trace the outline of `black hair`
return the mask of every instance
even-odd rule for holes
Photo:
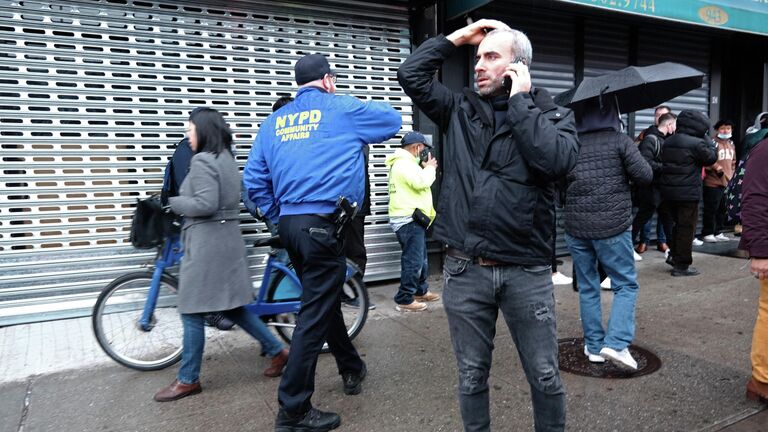
[[[728,119],[722,119],[717,122],[716,122],[714,126],[714,130],[718,130],[720,127],[725,126],[729,126],[734,127],[734,122]]]
[[[232,135],[230,130],[222,115],[216,110],[209,108],[198,108],[191,113],[189,121],[195,125],[197,140],[197,152],[209,152],[218,155],[225,150],[232,154]]]
[[[678,117],[677,116],[671,112],[669,112],[664,114],[659,117],[658,125],[660,126],[664,123],[670,120],[674,120]]]
[[[282,96],[275,101],[272,107],[272,112],[274,112],[286,105],[294,100],[294,98],[290,96]]]

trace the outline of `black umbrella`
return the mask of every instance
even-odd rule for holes
[[[562,106],[578,107],[579,103],[603,95],[615,97],[618,103],[620,112],[627,113],[653,107],[694,89],[701,87],[704,73],[685,65],[671,62],[665,62],[644,67],[632,66],[623,69],[598,76],[584,79],[579,85],[558,95],[555,99],[555,103]]]

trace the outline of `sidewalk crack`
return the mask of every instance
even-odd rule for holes
[[[23,407],[17,430],[17,432],[23,432],[25,428],[26,422],[28,416],[30,404],[32,390],[33,380],[29,379],[27,383],[27,387],[23,404]]]

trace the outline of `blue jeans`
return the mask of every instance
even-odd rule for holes
[[[604,346],[618,351],[623,350],[633,341],[635,333],[635,305],[638,288],[630,231],[627,231],[612,237],[597,240],[576,238],[566,234],[566,241],[571,252],[579,287],[580,311],[586,346],[591,353],[598,353]],[[602,325],[600,276],[597,269],[598,261],[610,278],[614,296],[607,331]]]
[[[649,220],[644,226],[640,234],[640,243],[650,244],[650,236],[653,225],[653,221]],[[666,236],[663,227],[662,223],[657,221],[656,228],[657,244],[667,243]]]
[[[428,266],[426,244],[426,230],[421,226],[414,222],[410,222],[396,231],[396,235],[402,249],[401,262],[401,274],[400,285],[397,293],[394,298],[395,303],[404,305],[411,304],[414,300],[414,295],[418,296],[426,294],[428,290],[427,275],[428,277]]]
[[[183,341],[181,365],[176,378],[184,384],[190,384],[198,382],[202,361],[205,340],[204,329],[204,313],[194,313],[190,314],[181,314],[183,329]],[[271,358],[277,355],[285,347],[269,330],[262,320],[257,316],[249,312],[242,306],[228,311],[223,311],[224,316],[237,324],[250,335],[261,343],[263,352]]]
[[[446,256],[444,264],[444,282],[443,300],[458,366],[458,399],[465,432],[490,431],[489,392],[488,380],[491,367],[498,312],[502,314],[516,346],[525,375],[530,386],[536,431],[563,431],[565,426],[565,393],[558,369],[558,352],[554,297],[550,266],[503,266],[485,267],[465,259]]]

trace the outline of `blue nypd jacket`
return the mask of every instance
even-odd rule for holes
[[[354,97],[330,94],[318,88],[308,87],[299,90],[294,101],[286,105],[271,115],[262,123],[249,155],[243,174],[244,187],[248,196],[271,221],[276,222],[280,215],[331,213],[335,210],[337,197],[344,196],[351,202],[362,204],[365,186],[363,146],[388,140],[399,131],[402,121],[399,112],[386,103],[376,102],[363,102]]]

